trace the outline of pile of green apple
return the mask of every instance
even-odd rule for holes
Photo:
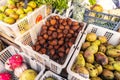
[[[5,6],[1,6],[0,9],[0,20],[4,22],[9,24],[13,24],[17,21],[23,18],[29,13],[30,13],[36,9],[37,7],[36,3],[33,1],[31,1],[28,3],[26,8],[24,8],[24,4],[25,6],[24,2],[21,1],[19,2],[15,0],[8,0],[7,4]]]

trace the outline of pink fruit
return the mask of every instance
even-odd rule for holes
[[[5,73],[0,73],[0,80],[13,80],[10,78],[12,78],[11,74],[7,73],[9,72],[3,72]]]
[[[13,70],[18,67],[22,65],[23,59],[21,55],[17,54],[16,54],[12,56],[8,59],[9,61],[9,65],[10,63],[11,67]]]

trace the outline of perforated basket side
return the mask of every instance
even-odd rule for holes
[[[58,80],[67,80],[63,78],[54,73],[50,71],[46,71],[45,74],[41,77],[42,78],[38,80],[44,80],[48,77],[52,77]]]
[[[13,55],[16,54],[20,54],[23,58],[25,63],[27,63],[30,67],[38,72],[38,76],[41,77],[45,69],[45,65],[44,67],[43,65],[39,63],[34,60],[32,60],[32,58],[26,55],[24,54],[26,53],[20,53],[18,49],[12,46],[10,46],[1,52],[0,53],[0,65],[4,65],[7,59]],[[2,69],[0,69],[0,71],[1,73],[1,70],[4,71],[6,71],[4,67],[4,70]],[[18,80],[17,79],[14,75],[14,80]],[[37,76],[36,79],[37,80]],[[13,73],[12,72],[12,74],[13,74]]]
[[[86,22],[100,26],[111,30],[116,30],[114,31],[118,30],[118,29],[120,25],[120,16],[113,15],[99,12],[94,11],[86,9],[85,8],[84,19],[83,21]]]

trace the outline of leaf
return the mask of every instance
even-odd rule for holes
[[[92,5],[96,4],[96,0],[89,0],[90,4]]]

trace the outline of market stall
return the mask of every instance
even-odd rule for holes
[[[120,22],[120,0],[22,0],[1,0],[0,3],[0,65],[1,63],[0,72],[0,80],[120,80]]]

